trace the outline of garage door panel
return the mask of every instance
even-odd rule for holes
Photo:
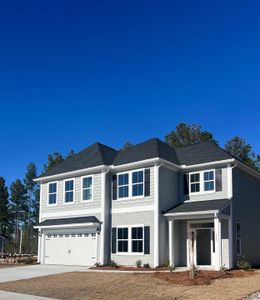
[[[96,259],[96,236],[92,236],[92,234],[81,235],[75,234],[65,234],[61,235],[49,234],[46,239],[45,250],[45,263],[48,264],[78,265],[90,266],[94,264]]]

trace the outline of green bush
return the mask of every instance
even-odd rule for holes
[[[176,271],[175,270],[175,266],[171,265],[168,267],[168,268],[170,272]]]
[[[167,268],[167,270],[170,266],[170,261],[168,260],[166,260],[163,265],[163,267]]]
[[[142,261],[141,260],[137,260],[136,263],[135,263],[137,268],[140,268],[142,264]]]
[[[113,267],[114,268],[118,268],[118,267],[117,263],[113,260],[111,260],[109,266]]]
[[[24,259],[23,262],[23,263],[28,264],[33,264],[34,262],[34,261],[32,257],[28,257]]]
[[[199,268],[194,264],[190,267],[190,275],[191,279],[195,279],[197,276],[199,272]]]
[[[251,269],[251,265],[248,261],[242,260],[240,261],[238,261],[237,264],[238,269],[246,271],[246,270],[250,270]]]
[[[142,267],[146,268],[150,268],[150,267],[149,263],[147,263],[142,265],[144,266]]]
[[[227,267],[226,269],[225,265],[222,265],[220,268],[221,273],[222,272],[226,272],[227,271]]]
[[[97,262],[95,263],[95,267],[101,267],[101,263]]]

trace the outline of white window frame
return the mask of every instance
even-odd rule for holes
[[[128,254],[129,252],[129,227],[127,226],[119,226],[121,227],[117,227],[116,230],[116,245],[117,253],[120,254]],[[123,241],[123,242],[127,241],[128,247],[128,251],[126,252],[122,252],[118,250],[118,243],[119,241]],[[126,239],[119,239],[118,236],[118,230],[120,229],[127,229],[128,231],[128,238]]]
[[[241,246],[242,248],[241,237],[241,222],[236,222],[236,254],[240,256],[242,255],[242,250]],[[237,225],[239,224],[240,228],[240,236],[238,237]],[[239,249],[240,247],[239,251],[240,250],[238,253],[237,243],[239,240]]]
[[[75,178],[70,178],[72,179],[67,179],[63,181],[63,204],[66,205],[70,205],[75,203]],[[70,192],[73,191],[73,201],[71,202],[66,202],[65,200],[66,196],[66,192]],[[65,191],[65,186],[66,182],[68,182],[69,181],[73,181],[73,190],[67,191]]]
[[[215,193],[216,191],[216,170],[214,169],[208,169],[210,170],[205,170],[190,172],[189,175],[189,195],[202,194]],[[209,181],[214,181],[214,188],[213,190],[205,191],[204,182],[205,184],[204,177],[204,173],[206,173],[207,172],[213,172],[214,174],[214,179]],[[198,192],[191,192],[191,175],[196,174],[200,173],[198,174],[200,174],[200,183],[199,181],[200,187],[200,191]],[[208,182],[207,180],[206,182]],[[195,183],[197,183],[196,181]]]
[[[92,175],[85,175],[87,176],[82,176],[81,179],[81,201],[82,203],[86,203],[93,202],[94,196],[93,191],[94,193],[94,176]],[[83,193],[84,195],[83,191],[87,189],[90,189],[88,188],[83,188],[83,180],[86,178],[92,178],[91,194],[91,199],[87,200],[84,200],[83,197]]]
[[[117,198],[115,201],[127,200],[132,199],[140,199],[145,197],[145,170],[143,167],[142,169],[138,169],[134,170],[121,172],[116,174],[117,176]],[[132,178],[132,174],[136,172],[140,172],[141,170],[143,173],[143,195],[133,196],[133,187]],[[124,174],[128,174],[128,197],[119,198],[119,175],[123,175]],[[134,185],[137,184],[141,184],[141,182],[139,183],[134,183]],[[126,186],[125,184],[124,186]]]
[[[47,185],[47,206],[57,206],[58,200],[58,181],[52,181],[54,182],[49,182]],[[56,184],[56,193],[49,193],[49,185],[52,184]],[[52,194],[56,194],[56,203],[49,203],[49,195]]]
[[[137,224],[135,225],[121,225],[116,227],[116,255],[144,255],[144,241],[145,243],[144,236],[144,224]],[[142,238],[143,244],[143,251],[141,252],[133,252],[132,249],[132,241],[138,240],[142,240],[140,239],[132,239],[132,228],[136,228],[137,227],[141,227],[143,231],[143,240]],[[120,228],[128,228],[128,252],[119,252],[118,249],[118,229]],[[122,240],[127,240],[125,239],[119,239]]]

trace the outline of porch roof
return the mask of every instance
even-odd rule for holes
[[[188,201],[178,204],[169,210],[164,213],[165,216],[172,216],[182,214],[197,213],[199,214],[200,212],[204,213],[209,212],[213,213],[214,212],[220,212],[232,201],[229,199],[218,199],[216,200],[212,200]]]

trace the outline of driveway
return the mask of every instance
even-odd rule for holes
[[[31,266],[17,267],[1,269],[0,274],[0,283],[8,282],[13,281],[25,279],[29,279],[37,277],[66,273],[71,272],[84,271],[88,268],[87,267],[75,266],[71,266],[51,265],[29,265]]]

